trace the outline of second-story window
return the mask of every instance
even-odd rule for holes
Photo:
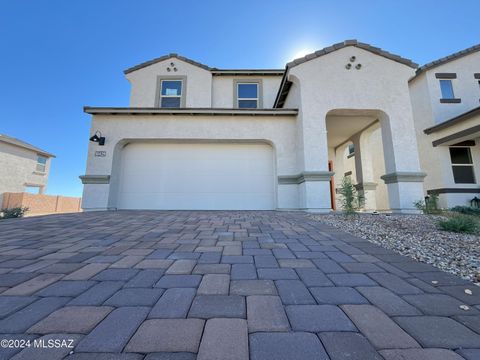
[[[237,108],[259,108],[259,83],[243,83],[239,82],[237,85]]]
[[[47,157],[39,155],[37,157],[36,171],[38,172],[42,172],[42,173],[46,172],[46,169]]]
[[[455,98],[453,89],[452,80],[448,79],[441,79],[440,82],[440,87],[441,91],[442,99],[453,99]]]
[[[165,108],[180,108],[182,103],[183,80],[161,80],[160,107]]]

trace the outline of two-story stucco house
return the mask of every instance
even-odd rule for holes
[[[29,192],[42,194],[45,192],[49,175],[51,159],[55,157],[54,155],[25,142],[15,138],[0,134],[0,206],[2,203],[3,194],[7,192]]]
[[[355,40],[347,40],[288,63],[284,69],[216,69],[174,54],[164,56],[127,69],[125,73],[131,85],[130,107],[86,107],[85,111],[93,116],[86,174],[80,177],[84,183],[83,206],[84,210],[127,209],[294,209],[327,212],[335,208],[337,197],[335,189],[343,176],[351,176],[359,189],[366,197],[365,209],[404,212],[415,212],[414,202],[423,199],[427,190],[423,182],[427,177],[421,157],[431,152],[419,152],[419,140],[432,143],[419,136],[415,122],[418,104],[412,99],[412,84],[422,81],[417,65],[409,60]],[[422,101],[430,103],[436,94],[426,92]]]

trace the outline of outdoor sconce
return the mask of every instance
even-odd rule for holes
[[[102,136],[101,132],[97,130],[93,136],[89,139],[90,141],[98,143],[99,146],[103,146],[105,143],[105,137]]]
[[[471,207],[478,208],[480,207],[480,199],[475,196],[470,202],[471,206]]]

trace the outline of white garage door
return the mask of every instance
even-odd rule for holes
[[[194,144],[182,143],[132,143],[123,148],[120,175],[118,209],[173,209],[210,210],[268,210],[274,208],[274,172],[272,147],[266,144],[248,144],[198,143]]]

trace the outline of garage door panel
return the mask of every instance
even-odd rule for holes
[[[120,183],[117,207],[127,209],[246,209],[257,210],[274,208],[274,180],[273,149],[267,144],[189,144],[133,143],[125,147],[122,157]]]

